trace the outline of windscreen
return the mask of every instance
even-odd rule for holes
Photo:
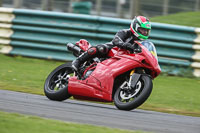
[[[153,43],[149,41],[144,41],[140,43],[147,48],[153,56],[157,59],[157,54],[156,49]]]

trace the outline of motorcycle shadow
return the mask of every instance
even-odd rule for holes
[[[121,110],[117,109],[114,105],[111,104],[113,103],[106,104],[91,102],[86,101],[70,100],[64,100],[66,101],[62,101],[65,103],[77,106],[81,106],[81,108],[87,108],[99,110],[100,109],[110,110],[115,111],[124,112],[129,113],[127,112],[132,113],[147,114],[152,114],[156,113],[153,111],[138,109],[130,110],[132,111]]]

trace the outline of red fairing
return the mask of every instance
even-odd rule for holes
[[[150,70],[151,71],[150,75],[154,78],[159,75],[161,71],[157,59],[141,44],[137,42],[140,47],[142,48],[142,52],[140,53],[134,54],[130,54],[127,50],[123,50],[115,47],[111,51],[110,49],[109,56],[112,57],[102,62],[98,63],[95,69],[89,77],[88,77],[84,80],[79,80],[75,77],[71,77],[69,80],[68,85],[68,92],[76,98],[80,99],[104,101],[111,102],[112,100],[113,86],[115,78],[123,73],[136,68],[145,68]]]
[[[103,99],[103,101],[112,101],[112,90],[115,77],[127,71],[132,69],[135,65],[135,68],[137,63],[136,61],[133,61],[122,58],[120,56],[118,57],[111,58],[107,60],[106,60],[101,63],[98,63],[96,68],[88,78],[84,80],[77,80],[77,78],[71,78],[69,79],[68,90],[70,94],[74,95],[78,95],[82,96],[95,98],[101,100],[99,99]],[[128,64],[129,65],[124,65],[124,64]]]
[[[142,49],[142,52],[138,54],[136,54],[136,56],[139,55],[143,56],[144,58],[145,56],[145,60],[141,60],[144,65],[144,68],[149,68],[147,69],[151,70],[152,73],[151,74],[152,78],[154,78],[158,76],[161,72],[161,69],[158,63],[158,60],[148,51],[146,47],[139,43],[140,42],[134,41],[138,44],[139,44]]]

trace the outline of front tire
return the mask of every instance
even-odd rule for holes
[[[130,89],[128,86],[128,82],[126,80],[119,86],[114,95],[114,103],[117,108],[121,110],[131,110],[136,108],[143,104],[148,98],[150,95],[153,87],[152,80],[149,76],[142,75],[136,84],[135,88]]]
[[[74,71],[73,70],[71,66],[71,63],[67,63],[59,66],[50,73],[45,82],[44,88],[44,92],[45,94],[50,100],[61,101],[68,99],[70,96],[70,94],[68,92],[68,80],[70,76],[72,76]]]

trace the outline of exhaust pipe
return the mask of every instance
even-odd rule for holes
[[[80,55],[84,52],[80,47],[71,43],[68,43],[67,46],[68,50],[72,52],[73,52],[74,56],[78,57]]]

